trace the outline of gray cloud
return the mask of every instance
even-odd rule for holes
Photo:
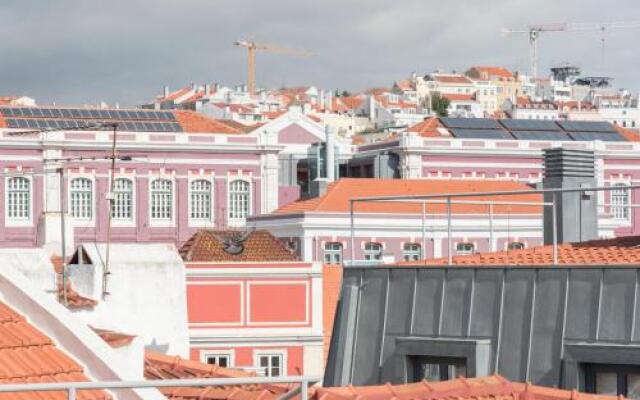
[[[234,40],[246,37],[261,41],[310,50],[315,54],[307,59],[275,54],[258,54],[258,83],[267,86],[314,84],[329,88],[359,89],[370,86],[384,86],[415,71],[425,73],[437,68],[463,70],[472,64],[495,64],[526,71],[528,67],[528,46],[526,36],[505,36],[500,33],[501,27],[518,27],[533,23],[569,22],[601,22],[625,20],[627,16],[640,15],[640,3],[636,0],[617,0],[604,3],[600,0],[453,0],[449,1],[417,0],[388,1],[384,0],[339,1],[281,0],[125,0],[109,1],[87,0],[1,0],[0,8],[0,94],[28,94],[43,103],[54,102],[71,104],[92,103],[102,100],[112,103],[135,104],[152,98],[166,84],[174,88],[193,82],[220,82],[232,85],[245,80],[245,52],[230,45]],[[640,57],[634,47],[640,28],[609,32],[603,55],[598,33],[547,34],[540,40],[541,70],[563,61],[577,63],[587,74],[605,74],[615,77],[617,85],[638,91],[637,67]]]

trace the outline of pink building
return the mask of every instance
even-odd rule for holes
[[[271,212],[279,206],[279,154],[285,147],[280,143],[295,144],[292,134],[301,140],[300,152],[306,153],[310,135],[318,142],[323,128],[312,124],[300,115],[291,117],[286,114],[272,125],[246,133],[229,124],[189,111],[166,111],[85,109],[38,107],[1,107],[0,112],[0,132],[2,136],[0,166],[3,172],[0,201],[0,247],[28,247],[44,245],[57,250],[60,245],[60,182],[57,171],[64,167],[64,200],[67,213],[67,243],[70,251],[74,242],[107,242],[109,207],[107,199],[110,189],[110,157],[113,134],[108,130],[89,130],[90,123],[117,123],[117,154],[130,160],[116,162],[114,180],[111,240],[119,242],[162,242],[183,243],[199,229],[243,225],[247,216]],[[45,129],[56,130],[51,132],[19,135],[15,133]],[[297,191],[288,190],[289,201],[297,200]]]
[[[321,375],[324,366],[323,343],[323,288],[321,263],[302,262],[281,242],[266,231],[246,231],[199,230],[179,251],[186,265],[188,314],[191,358],[202,362],[251,370],[270,376],[301,375]]]

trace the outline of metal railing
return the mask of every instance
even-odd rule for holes
[[[564,193],[614,191],[627,191],[635,189],[640,189],[640,185],[629,185],[627,186],[609,186],[574,188],[557,188],[524,190],[481,192],[450,193],[421,195],[402,195],[357,197],[349,199],[350,230],[351,262],[355,261],[355,214],[354,207],[356,203],[373,202],[390,202],[419,203],[423,205],[422,214],[423,218],[422,229],[425,236],[425,225],[426,203],[446,204],[447,228],[448,264],[452,264],[453,259],[452,220],[452,205],[459,204],[483,204],[489,206],[490,226],[491,233],[493,233],[493,205],[511,205],[516,206],[533,205],[552,208],[552,263],[557,265],[558,257],[557,228],[557,194]],[[529,195],[534,194],[545,194],[548,193],[553,194],[553,202],[486,201],[454,201],[453,198]],[[631,205],[614,205],[606,204],[610,207],[632,208]]]
[[[299,395],[301,399],[307,399],[309,386],[321,381],[321,377],[305,376],[287,376],[285,377],[258,377],[224,378],[180,379],[158,380],[126,381],[80,382],[38,383],[4,384],[0,384],[0,393],[20,393],[40,391],[66,391],[68,400],[76,400],[76,394],[80,390],[136,389],[170,387],[197,387],[218,386],[261,385],[292,383],[297,385],[281,395],[278,400],[287,400]]]

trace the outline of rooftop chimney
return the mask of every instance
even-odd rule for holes
[[[168,86],[164,86],[163,91],[163,97],[168,97],[169,93],[169,88]]]
[[[544,193],[544,202],[555,202],[556,214],[555,226],[558,243],[571,242],[579,242],[598,238],[597,197],[595,192],[580,192]],[[560,148],[544,149],[544,170],[543,189],[556,189],[587,188],[596,186],[595,175],[595,157],[593,151],[575,150]],[[544,207],[544,244],[552,244],[554,224],[551,207]]]

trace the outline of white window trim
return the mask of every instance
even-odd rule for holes
[[[147,197],[148,217],[149,227],[175,227],[176,209],[176,181],[173,176],[165,175],[157,175],[149,177],[148,182],[148,195]],[[154,219],[152,216],[152,183],[159,179],[169,180],[172,184],[171,185],[171,198],[172,202],[171,211],[171,218],[166,220],[164,219]]]
[[[215,219],[215,179],[212,177],[194,176],[188,178],[188,188],[187,192],[188,194],[187,198],[188,206],[188,225],[191,227],[212,227]],[[206,219],[192,218],[191,215],[192,208],[191,195],[191,186],[192,182],[201,180],[206,181],[210,183],[210,218]]]
[[[226,348],[222,350],[202,350],[200,353],[200,359],[203,364],[207,364],[207,358],[211,356],[229,356],[229,363],[228,368],[235,368],[235,350],[231,349],[227,350]]]
[[[249,217],[253,214],[254,190],[252,181],[250,177],[242,175],[232,176],[228,177],[227,181],[226,216],[228,226],[233,227],[244,226],[246,222],[246,218],[230,218],[231,195],[230,187],[232,183],[239,180],[245,182],[249,184],[248,213]]]
[[[18,174],[14,175],[9,175],[5,177],[5,187],[4,202],[5,214],[5,227],[32,227],[34,218],[33,214],[34,192],[33,184],[33,180],[31,176],[26,176]],[[9,217],[8,200],[8,186],[10,178],[24,178],[28,180],[29,184],[29,218],[21,218]]]
[[[632,182],[625,180],[618,180],[616,181],[611,181],[610,184],[611,188],[609,202],[611,204],[610,209],[611,213],[611,217],[614,221],[623,222],[629,222],[632,220],[633,208],[631,207],[627,208],[627,218],[615,218],[613,211],[614,208],[623,207],[618,205],[613,205],[613,199],[614,195],[615,187],[627,186],[627,187],[632,185]],[[632,205],[632,190],[627,190],[626,194],[627,198],[627,205]]]
[[[261,349],[254,352],[254,368],[261,373],[263,368],[259,364],[259,360],[260,356],[272,356],[277,355],[281,356],[282,363],[281,367],[282,373],[280,376],[284,377],[288,376],[288,372],[287,351],[284,349]]]
[[[77,226],[93,227],[95,226],[97,206],[96,205],[97,198],[96,193],[96,185],[95,176],[91,174],[81,173],[73,173],[68,175],[65,183],[66,185],[66,198],[67,203],[66,210],[69,218],[77,222]],[[71,184],[74,179],[88,179],[91,183],[91,218],[83,218],[73,217],[71,208],[72,202],[71,200],[72,196]]]
[[[137,184],[136,177],[132,175],[116,175],[113,180],[122,179],[129,179],[132,183],[132,214],[130,219],[116,218],[112,218],[112,225],[115,227],[135,227],[137,219]],[[111,184],[109,180],[109,189]]]

